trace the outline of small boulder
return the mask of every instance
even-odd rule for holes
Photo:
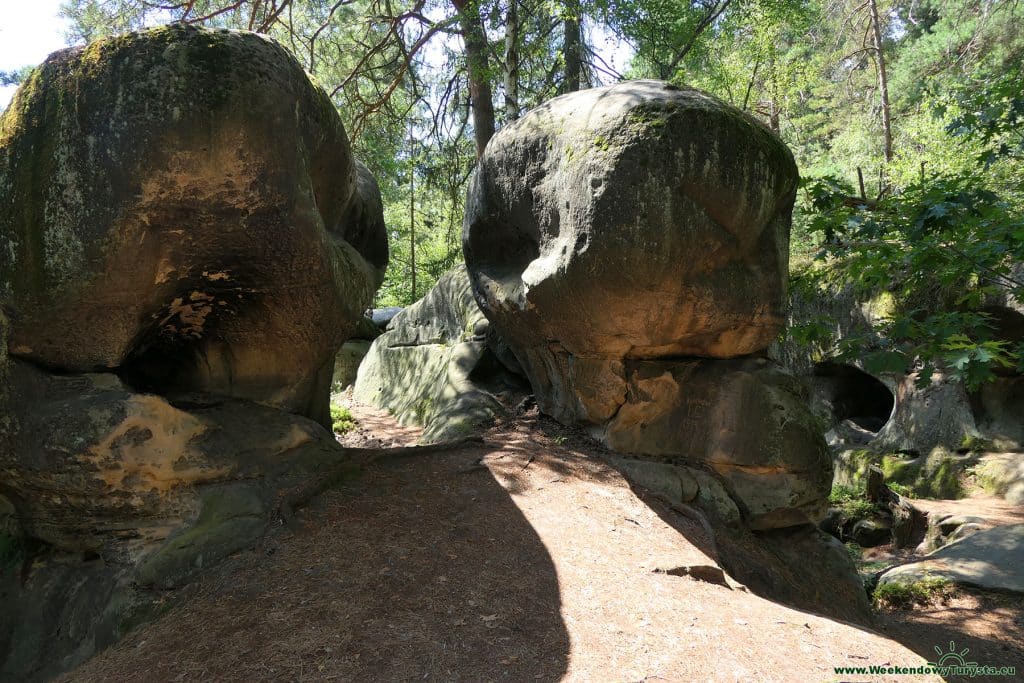
[[[379,329],[384,330],[388,327],[392,319],[404,309],[401,307],[388,307],[384,308],[374,309],[370,312],[372,321]]]
[[[875,547],[889,543],[892,539],[892,532],[891,525],[888,521],[881,518],[871,518],[855,521],[849,534],[849,539],[863,547]]]

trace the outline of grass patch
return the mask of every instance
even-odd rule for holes
[[[330,410],[333,431],[338,434],[344,434],[355,428],[359,424],[355,418],[347,408],[332,404]]]
[[[887,482],[886,484],[891,491],[905,498],[914,498],[913,492],[911,488],[904,484],[893,482],[891,483]]]
[[[829,500],[831,505],[840,509],[844,518],[848,520],[858,520],[868,518],[881,512],[880,507],[866,500],[864,489],[843,485],[835,485],[830,493]]]
[[[901,582],[897,581],[880,585],[874,589],[873,600],[876,608],[905,610],[918,606],[926,606],[938,603],[945,603],[955,592],[955,586],[946,578],[935,576],[928,576],[920,580],[909,582]]]

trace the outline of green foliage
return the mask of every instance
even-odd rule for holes
[[[969,175],[959,177],[931,178],[876,201],[858,200],[839,179],[832,177],[809,179],[803,184],[813,213],[807,221],[810,234],[818,236],[820,268],[804,270],[801,277],[847,284],[866,298],[884,290],[892,294],[899,306],[871,332],[888,345],[865,353],[863,341],[847,335],[847,346],[834,348],[839,359],[861,355],[869,372],[901,374],[911,368],[921,369],[919,381],[926,385],[936,368],[962,380],[972,389],[993,378],[997,370],[1020,367],[1024,359],[1024,345],[1002,338],[991,316],[982,310],[983,303],[1005,291],[1024,297],[1024,285],[1013,276],[1012,265],[1024,259],[1024,222],[1014,204],[986,188],[981,177]]]
[[[917,605],[926,606],[939,602],[944,603],[955,594],[955,587],[947,578],[936,576],[928,576],[917,581],[905,582],[894,581],[876,586],[873,595],[873,600],[876,608],[905,610],[910,609]]]
[[[331,403],[330,410],[333,431],[338,434],[345,434],[358,426],[358,422],[347,408]]]
[[[935,106],[935,116],[941,118],[948,113],[954,114],[946,124],[946,130],[951,136],[976,140],[983,146],[976,160],[986,168],[1003,158],[1024,159],[1024,92],[1020,89],[1019,74],[1004,74],[997,80],[981,88],[966,88],[962,86],[949,95],[945,103]]]
[[[834,505],[838,505],[851,500],[863,497],[864,493],[863,488],[858,488],[846,485],[836,484],[831,489],[829,497],[829,502]]]
[[[914,498],[915,496],[913,490],[908,486],[904,484],[896,482],[886,482],[886,484],[891,491],[905,498]]]
[[[866,500],[864,489],[841,485],[835,485],[830,493],[829,500],[831,505],[840,509],[844,518],[848,520],[858,520],[868,518],[880,513],[881,509],[875,504]]]
[[[0,71],[0,86],[9,86],[21,84],[26,79],[33,68],[32,66],[26,66],[20,69],[12,71]]]

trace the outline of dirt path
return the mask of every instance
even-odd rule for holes
[[[880,615],[879,626],[882,631],[932,661],[938,654],[935,648],[948,652],[953,642],[957,650],[969,649],[967,660],[998,667],[1013,666],[1024,676],[1024,596],[1003,595],[958,588],[955,595],[943,602],[907,610],[886,611]],[[982,529],[1024,522],[1024,509],[998,497],[980,494],[957,500],[912,500],[914,506],[931,516],[970,516],[982,518]],[[863,560],[880,565],[893,565],[917,561],[924,556],[913,548],[895,552],[888,545],[864,550]],[[1006,677],[977,677],[970,679],[950,677],[950,681],[1006,681]]]
[[[839,680],[832,667],[877,664],[918,665],[922,658],[874,633],[781,606],[738,589],[656,571],[716,564],[699,549],[707,544],[700,526],[681,518],[682,535],[636,497],[621,476],[590,454],[567,446],[565,437],[520,424],[490,433],[487,442],[436,455],[382,460],[370,465],[360,479],[330,490],[252,552],[238,554],[185,594],[173,597],[170,611],[68,676],[69,681],[245,680],[685,681],[698,680]]]
[[[949,516],[953,515],[962,516],[975,516],[983,519],[982,528],[990,528],[996,526],[1024,523],[1024,507],[1010,503],[1002,498],[983,494],[956,500],[936,500],[916,499],[912,501],[913,505],[929,515]]]
[[[947,653],[952,642],[958,652],[965,648],[969,650],[966,660],[997,667],[1014,666],[1018,673],[1016,677],[978,677],[969,679],[950,677],[951,682],[964,680],[983,681],[998,681],[1021,680],[1024,676],[1024,597],[977,592],[963,589],[945,603],[903,611],[889,612],[882,616],[879,626],[883,632],[932,661],[937,656],[936,647]]]
[[[342,396],[335,399],[338,404],[348,409],[356,419],[357,427],[337,439],[343,446],[357,448],[390,448],[414,445],[422,435],[423,430],[419,427],[399,424],[387,411],[356,401],[352,396],[352,390],[350,387]]]

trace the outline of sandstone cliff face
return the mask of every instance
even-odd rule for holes
[[[466,260],[480,308],[511,348],[531,382],[541,409],[564,423],[588,425],[614,449],[644,457],[670,457],[695,464],[710,464],[732,487],[756,524],[771,527],[803,523],[821,513],[829,489],[830,465],[825,447],[793,382],[778,382],[775,374],[717,361],[762,353],[783,326],[789,227],[797,180],[797,168],[787,148],[757,121],[704,93],[653,81],[638,81],[571,94],[544,104],[494,136],[481,160],[469,192],[463,239]]]
[[[252,546],[294,489],[342,459],[341,449],[326,429],[332,366],[337,349],[355,328],[383,276],[388,250],[379,191],[370,171],[353,159],[341,120],[327,96],[280,45],[254,34],[175,26],[131,34],[56,53],[31,75],[0,120],[0,363],[0,547],[0,591],[6,616],[0,625],[0,679],[44,678],[73,665],[115,639],[132,617],[148,610],[147,587],[177,587],[225,555]]]

